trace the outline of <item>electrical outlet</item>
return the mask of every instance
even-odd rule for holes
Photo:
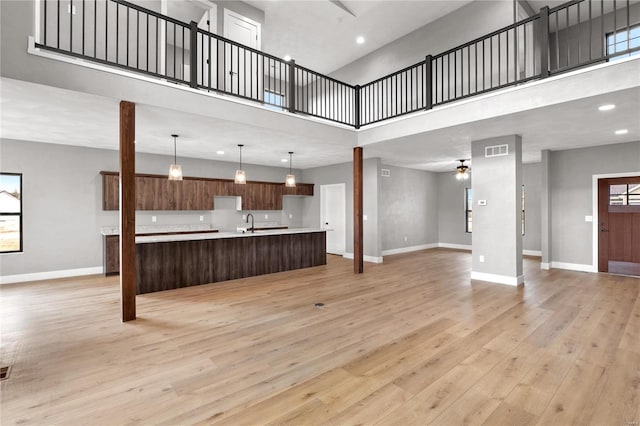
[[[268,214],[265,214],[264,217],[266,219],[268,219]]]
[[[242,220],[246,220],[247,217],[246,214],[243,214],[242,216]]]
[[[200,217],[200,221],[204,221],[204,216],[201,215]]]
[[[157,223],[157,217],[155,216],[151,216],[151,221],[155,223],[156,221]]]
[[[404,241],[407,242],[408,241],[408,237],[406,236],[404,236]]]
[[[485,261],[485,257],[484,255],[480,255],[479,257],[479,261],[480,263],[484,263]]]
[[[289,215],[289,219],[293,219],[293,214],[290,213]]]
[[[363,215],[363,221],[367,221],[368,220],[368,216],[367,215]]]

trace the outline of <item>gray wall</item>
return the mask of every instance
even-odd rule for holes
[[[464,189],[472,187],[473,171],[468,181],[458,181],[452,172],[437,173],[438,205],[438,218],[439,242],[443,243],[465,245],[471,246],[473,234],[465,232]],[[525,234],[523,238],[523,250],[541,251],[541,163],[536,163],[522,164],[523,182],[525,189]]]
[[[472,272],[483,273],[515,278],[522,276],[521,196],[522,174],[522,142],[520,136],[512,135],[472,142],[472,162],[474,170],[473,229],[472,252],[473,250]],[[508,144],[508,155],[485,158],[485,146]],[[486,200],[486,206],[479,206],[479,200]]]
[[[640,141],[628,143],[551,152],[549,165],[551,196],[551,243],[552,261],[588,265],[592,265],[592,238],[593,224],[585,221],[585,216],[593,215],[592,184],[592,175],[631,172],[640,172]]]
[[[304,182],[316,184],[313,197],[308,197],[303,200],[303,209],[302,214],[304,227],[318,227],[320,223],[320,185],[345,183],[346,235],[346,252],[353,253],[353,167],[352,163],[344,163],[340,164],[304,170],[302,174]],[[380,158],[364,159],[363,170],[363,214],[368,216],[368,220],[363,223],[364,242],[364,256],[381,257],[381,227],[379,213],[381,199],[378,195],[380,190]]]
[[[513,23],[513,7],[512,2],[502,1],[475,1],[399,39],[392,42],[332,73],[333,78],[353,84],[363,84],[386,75],[423,60],[427,54],[437,54]]]
[[[118,211],[102,211],[102,180],[99,171],[118,171],[118,151],[0,139],[0,171],[23,173],[23,220],[24,252],[19,254],[3,254],[0,258],[0,270],[3,275],[12,275],[102,266],[103,246],[99,228],[106,226],[118,226]],[[188,212],[137,212],[136,225],[208,224],[221,229],[234,229],[237,224],[242,222],[242,213],[230,210],[218,211]],[[185,176],[232,178],[237,164],[184,158],[180,160]],[[285,197],[282,211],[254,212],[257,222],[277,222],[294,227],[302,226],[302,197]],[[172,159],[164,156],[138,153],[136,157],[136,172],[166,174]],[[282,181],[289,170],[284,168],[257,166],[247,164],[246,169],[249,180]],[[156,216],[157,222],[151,222],[151,216]],[[295,170],[296,175],[301,177],[301,171]],[[199,221],[202,214],[204,221]]]
[[[383,165],[381,168],[390,169],[390,177],[381,177],[381,206],[382,250],[389,250],[428,244],[432,244],[438,242],[438,174],[426,171]]]

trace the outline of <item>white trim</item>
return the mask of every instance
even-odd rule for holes
[[[77,276],[103,274],[103,266],[96,266],[96,267],[62,270],[33,273],[0,276],[0,284],[5,284],[26,282],[60,278],[73,277]]]
[[[552,261],[550,266],[554,269],[562,269],[574,271],[585,272],[593,272],[597,273],[597,264],[595,268],[591,265],[585,264],[577,264],[573,263],[561,262]]]
[[[438,247],[442,248],[446,248],[460,250],[472,251],[472,245],[454,244],[438,242]]]
[[[515,277],[509,276],[500,275],[484,273],[475,271],[471,271],[471,280],[478,280],[483,281],[514,286],[517,286],[524,283],[524,275],[516,276]]]
[[[383,257],[378,257],[363,255],[363,260],[370,263],[376,263],[378,264],[383,263]],[[346,252],[343,254],[343,258],[350,259],[354,259],[354,254],[350,252]]]
[[[549,263],[545,263],[541,262],[540,267],[543,270],[550,270],[551,268],[550,269],[550,265]]]
[[[29,39],[27,52],[32,55],[89,68],[100,71],[127,77],[175,89],[186,91],[193,93],[243,105],[277,114],[282,114],[302,120],[305,120],[332,127],[337,127],[346,130],[357,132],[352,127],[342,124],[311,116],[300,114],[292,114],[284,110],[276,110],[266,107],[259,102],[246,100],[230,95],[219,94],[214,92],[209,92],[174,83],[170,83],[160,77],[151,77],[118,68],[89,61],[48,51],[35,47],[35,42],[33,37],[29,35]]]
[[[598,216],[598,180],[600,179],[624,177],[629,177],[640,176],[640,171],[635,172],[612,173],[606,174],[596,174],[592,175],[592,214],[593,218],[592,229],[592,263],[590,272],[598,272],[598,233],[599,235],[598,225],[599,221]],[[560,268],[563,269],[572,269],[570,268]],[[570,266],[574,264],[566,264]],[[582,267],[586,265],[578,265]],[[552,267],[555,262],[552,262]]]
[[[406,247],[394,249],[385,250],[381,251],[383,256],[392,255],[417,251],[428,249],[436,248],[439,246],[438,243],[432,243],[430,244],[426,244]]]
[[[529,250],[523,249],[523,255],[540,257],[542,256],[542,252],[539,250]]]

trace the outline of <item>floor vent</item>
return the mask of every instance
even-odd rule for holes
[[[0,367],[0,380],[5,380],[9,378],[10,368],[9,366],[2,366],[4,367]]]
[[[319,303],[315,303],[314,306],[314,307],[319,308],[326,306],[325,305],[325,304],[321,302],[317,302]]]

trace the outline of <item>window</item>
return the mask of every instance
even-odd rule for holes
[[[470,233],[472,232],[472,216],[473,196],[473,192],[472,188],[466,188],[465,191],[465,232]]]
[[[18,173],[0,173],[0,253],[7,253],[22,252],[22,174]]]
[[[284,96],[281,94],[276,92],[265,90],[264,93],[264,103],[267,108],[275,110],[280,111],[284,110],[283,106]]]
[[[607,54],[608,56],[616,54],[616,53],[640,47],[640,25],[636,25],[629,28],[628,33],[626,27],[619,30],[615,33],[608,33],[606,36]],[[640,51],[636,51],[628,54],[618,56],[614,59],[622,58],[634,55],[640,54]]]
[[[525,187],[523,184],[521,187],[521,211],[522,209],[521,218],[521,233],[523,237],[525,234]]]
[[[640,206],[640,182],[627,184],[618,184],[609,186],[609,206]]]

